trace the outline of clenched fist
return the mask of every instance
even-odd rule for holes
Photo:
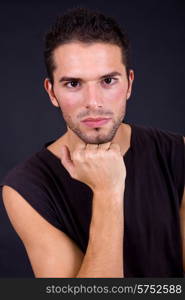
[[[94,192],[96,191],[119,190],[122,192],[124,191],[126,172],[125,165],[120,150],[120,146],[117,144],[109,142],[110,143],[99,144],[101,145],[93,144],[86,144],[78,145],[75,150],[71,154],[67,146],[62,146],[61,150],[62,154],[61,161],[64,166],[67,170],[71,176],[71,177],[84,183],[88,185]]]

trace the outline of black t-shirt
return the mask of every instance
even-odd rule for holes
[[[124,156],[127,174],[124,197],[124,277],[183,277],[182,246],[180,233],[179,212],[185,181],[185,155],[183,137],[177,134],[156,129],[130,124],[132,129],[131,140],[131,146]],[[56,156],[46,148],[52,141],[44,145],[40,151],[34,154],[8,172],[1,184],[10,186],[20,193],[37,212],[49,222],[60,230],[66,233],[77,245],[85,253],[87,247],[92,210],[92,203],[93,191],[85,184],[72,178]]]

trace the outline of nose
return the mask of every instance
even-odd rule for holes
[[[94,109],[103,107],[102,97],[101,93],[99,89],[96,85],[97,84],[92,83],[91,85],[90,83],[86,85],[85,93],[84,95],[85,107],[89,109]]]

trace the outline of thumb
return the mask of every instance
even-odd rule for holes
[[[66,145],[62,145],[64,146],[61,146],[61,161],[63,165],[70,174],[72,177],[74,170],[74,165],[72,160],[71,157],[69,149]]]

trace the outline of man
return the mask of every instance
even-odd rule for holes
[[[185,165],[183,136],[154,129],[123,123],[127,101],[131,94],[134,72],[129,68],[128,55],[128,40],[114,20],[101,14],[92,12],[86,9],[75,9],[60,17],[46,37],[45,59],[48,76],[45,80],[44,85],[53,105],[60,108],[67,125],[67,132],[57,140],[47,143],[43,149],[10,171],[2,183],[3,187],[3,200],[11,222],[24,244],[36,277],[182,277],[185,270],[185,200],[184,187]]]

